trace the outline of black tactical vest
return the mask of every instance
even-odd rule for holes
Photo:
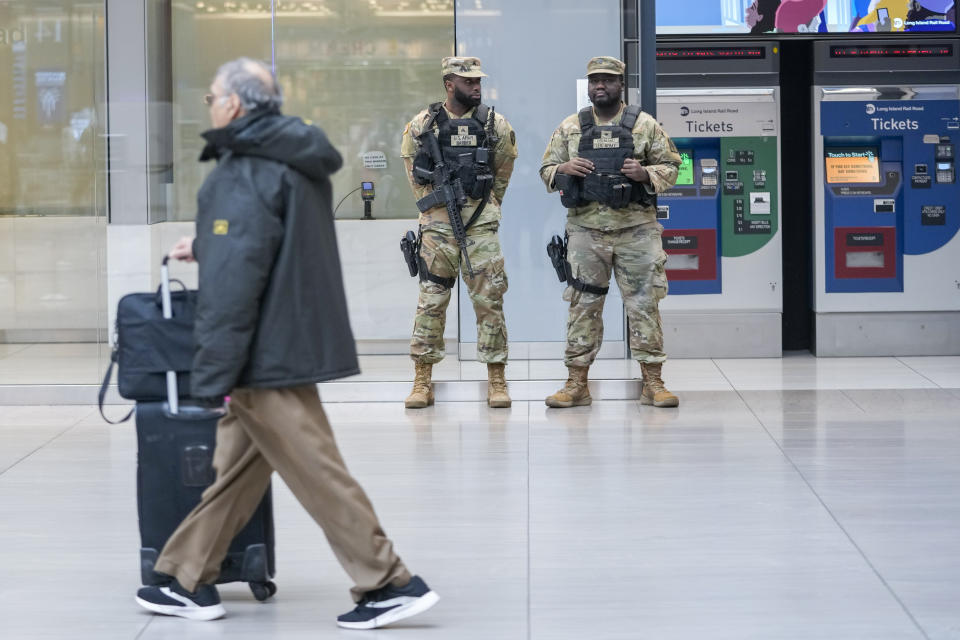
[[[458,167],[458,171],[465,193],[470,197],[476,199],[485,199],[493,188],[493,177],[491,163],[491,155],[486,127],[490,109],[482,104],[477,107],[472,117],[468,118],[451,119],[441,103],[433,103],[428,110],[430,116],[425,124],[424,131],[431,130],[436,123],[438,137],[445,163],[452,167]],[[414,165],[432,172],[434,164],[426,151],[421,147],[414,159]],[[429,184],[429,181],[418,181],[422,184]]]
[[[581,132],[578,155],[593,162],[595,170],[583,178],[573,178],[569,187],[564,190],[564,206],[583,206],[591,202],[598,202],[614,208],[624,208],[632,202],[648,202],[651,198],[642,184],[631,180],[621,173],[625,159],[634,157],[634,145],[632,131],[641,112],[639,106],[631,105],[626,107],[620,124],[597,126],[592,107],[587,107],[579,112],[579,121]]]

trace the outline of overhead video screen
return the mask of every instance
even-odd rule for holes
[[[693,151],[682,149],[678,151],[681,158],[681,164],[679,168],[677,181],[676,182],[677,185],[694,185]]]
[[[656,0],[657,33],[662,35],[783,34],[865,33],[898,34],[957,31],[955,0],[687,0],[680,2],[673,0]]]
[[[831,184],[878,184],[880,180],[879,165],[876,148],[847,148],[845,149],[826,149],[825,154],[825,170],[827,182]]]

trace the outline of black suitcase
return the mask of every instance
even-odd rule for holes
[[[138,444],[137,494],[141,543],[140,555],[142,584],[147,585],[162,583],[162,577],[153,570],[161,550],[178,525],[199,502],[204,489],[212,483],[215,475],[212,465],[217,420],[219,416],[203,410],[191,411],[192,407],[182,405],[177,416],[170,415],[166,402],[141,402],[136,405],[136,425]],[[248,583],[257,600],[265,600],[277,591],[271,580],[275,573],[274,536],[271,489],[269,487],[251,519],[233,541],[222,565],[218,583],[241,581]]]
[[[223,413],[180,403],[176,375],[168,371],[168,402],[137,402],[135,419],[138,443],[137,495],[141,544],[140,554],[142,583],[147,586],[161,583],[164,579],[153,570],[159,553],[178,525],[200,501],[203,490],[215,481],[215,473],[212,467],[217,422]],[[221,568],[218,583],[241,581],[248,583],[257,600],[264,600],[275,594],[277,588],[271,580],[275,574],[274,535],[271,488],[269,487],[251,519],[233,540]],[[161,289],[165,318],[171,317],[169,277],[165,258],[161,273],[162,278]]]

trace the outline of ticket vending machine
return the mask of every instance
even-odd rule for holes
[[[960,145],[960,44],[956,39],[918,43],[882,42],[863,44],[820,42],[815,44],[816,84],[814,91],[815,295],[815,353],[819,356],[914,355],[960,354],[960,183],[957,176],[957,150]]]
[[[780,165],[779,128],[779,64],[777,43],[684,43],[658,43],[658,118],[675,143],[683,160],[675,188],[658,196],[658,216],[664,228],[663,244],[668,256],[669,295],[660,306],[664,319],[666,350],[674,357],[776,357],[782,354],[782,258],[779,231]]]

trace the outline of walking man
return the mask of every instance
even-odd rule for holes
[[[191,393],[202,405],[221,406],[229,393],[227,412],[218,425],[214,463],[217,479],[171,537],[154,566],[157,572],[170,576],[169,584],[141,588],[136,602],[152,612],[204,621],[225,615],[214,583],[231,541],[252,516],[276,470],[324,532],[339,561],[354,582],[355,609],[337,618],[339,627],[370,630],[429,609],[439,599],[420,578],[410,574],[381,527],[366,494],[346,469],[319,399],[316,383],[359,373],[348,316],[332,216],[330,175],[342,166],[342,158],[321,130],[280,114],[281,90],[267,66],[245,58],[222,65],[206,98],[214,128],[203,134],[207,144],[201,159],[219,161],[199,191],[195,238],[182,238],[169,253],[172,258],[199,262],[199,287],[195,331],[196,350],[191,373]]]

